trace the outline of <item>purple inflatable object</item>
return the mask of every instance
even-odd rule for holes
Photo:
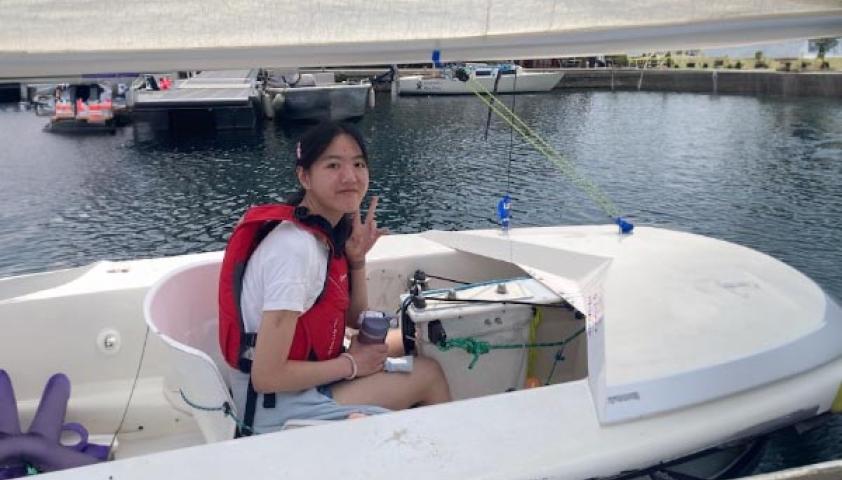
[[[16,435],[21,433],[18,413],[16,401],[10,379],[5,370],[0,369],[0,434]]]
[[[108,447],[87,443],[88,433],[81,425],[73,423],[64,424],[65,415],[70,393],[70,382],[64,374],[55,374],[47,381],[38,409],[27,433],[21,433],[16,401],[9,375],[0,368],[0,479],[8,479],[26,475],[26,465],[30,465],[42,472],[58,470],[96,463],[108,457]],[[79,443],[71,447],[63,445],[59,442],[62,430],[75,431],[80,437]]]

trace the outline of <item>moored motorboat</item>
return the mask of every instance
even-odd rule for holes
[[[48,132],[67,133],[104,132],[112,133],[116,131],[114,108],[112,101],[112,86],[103,84],[93,83],[89,84],[67,84],[57,85],[54,91],[53,108],[50,121],[43,129]]]
[[[563,76],[563,72],[529,71],[517,65],[490,65],[468,63],[463,65],[455,65],[439,70],[433,75],[419,75],[403,76],[399,78],[401,95],[438,95],[469,94],[474,93],[467,82],[478,82],[486,91],[495,91],[499,93],[525,93],[550,91],[556,86]]]
[[[334,72],[302,73],[293,72],[285,74],[277,74],[270,76],[267,80],[265,91],[272,110],[272,116],[282,121],[301,121],[344,120],[362,117],[366,112],[373,91],[370,82],[355,83],[335,82]]]

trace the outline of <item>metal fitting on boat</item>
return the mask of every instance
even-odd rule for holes
[[[100,332],[97,337],[97,345],[101,352],[111,355],[111,354],[115,354],[121,349],[121,338],[118,331],[111,329],[107,329]]]

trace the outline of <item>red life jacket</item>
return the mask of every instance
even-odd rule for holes
[[[350,303],[347,259],[342,255],[336,256],[329,224],[320,217],[308,217],[305,210],[296,212],[296,206],[284,204],[252,206],[236,226],[228,242],[221,267],[219,287],[219,339],[224,358],[231,366],[247,373],[251,367],[251,360],[243,356],[256,342],[256,333],[245,331],[240,305],[245,270],[248,260],[264,237],[282,221],[290,221],[327,243],[330,249],[325,287],[313,306],[299,317],[288,358],[292,360],[324,360],[335,358],[341,351],[345,328],[345,316]]]

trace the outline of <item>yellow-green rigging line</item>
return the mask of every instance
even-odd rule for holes
[[[619,222],[620,218],[619,210],[607,196],[591,181],[577,173],[574,166],[536,133],[500,100],[482,84],[471,77],[467,83],[471,91],[495,113],[516,131],[537,150],[555,164],[563,175],[575,185],[583,191],[609,216]]]

